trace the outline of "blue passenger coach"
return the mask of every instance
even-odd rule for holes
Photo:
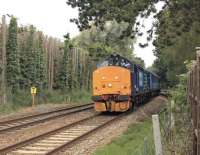
[[[147,100],[152,96],[158,95],[160,91],[159,75],[158,77],[156,74],[146,70],[140,66],[136,64],[133,64],[132,67],[133,67],[132,70],[131,75],[132,73],[132,85],[135,87],[132,87],[132,97],[133,97],[135,102],[137,105]]]

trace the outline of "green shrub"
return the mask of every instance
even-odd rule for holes
[[[170,90],[171,98],[171,100],[173,100],[175,104],[175,108],[178,109],[186,110],[188,108],[187,99],[187,94],[186,90],[187,82],[187,78],[186,74],[181,74],[183,75],[179,75],[179,82],[175,87]]]

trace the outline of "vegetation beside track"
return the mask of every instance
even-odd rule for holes
[[[191,153],[192,139],[191,131],[192,127],[191,122],[190,106],[187,102],[186,88],[187,78],[186,74],[182,74],[178,76],[177,76],[179,80],[179,83],[168,92],[170,92],[169,103],[166,110],[161,113],[160,114],[160,121],[162,134],[163,150],[165,155],[177,154],[186,155]]]
[[[143,154],[144,150],[145,150],[144,147],[145,144],[144,139],[146,139],[146,146],[148,153],[153,155],[154,154],[153,137],[152,130],[152,126],[151,119],[148,118],[142,122],[139,122],[135,124],[130,125],[130,126],[126,132],[121,136],[115,139],[108,145],[98,150],[93,154],[96,155],[108,155],[112,154],[119,155],[134,155]]]
[[[46,104],[50,103],[57,104],[70,104],[75,105],[87,103],[91,102],[91,93],[88,91],[82,90],[79,90],[71,92],[53,91],[45,91],[42,93],[37,94],[36,99],[36,105]],[[32,101],[31,97],[30,90],[26,90],[28,91],[19,91],[14,94],[10,94],[8,99],[8,103],[6,104],[0,104],[0,115],[2,114],[9,113],[20,110],[21,109],[25,107],[31,107]]]

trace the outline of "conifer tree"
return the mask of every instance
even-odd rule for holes
[[[36,72],[35,75],[35,84],[40,88],[44,88],[47,80],[46,79],[46,72],[45,68],[46,64],[45,59],[45,55],[43,46],[43,42],[42,33],[40,32],[38,32],[37,42],[36,46],[35,55],[35,69],[36,67],[35,72]]]
[[[24,50],[22,51],[20,59],[21,72],[22,76],[21,81],[22,87],[25,88],[32,86],[30,85],[35,85],[35,75],[36,77],[35,71],[36,67],[34,62],[35,58],[35,52],[33,46],[34,48],[34,38],[35,28],[31,25],[29,28],[29,33],[26,42],[26,46]]]
[[[64,46],[64,53],[62,58],[61,63],[60,69],[58,75],[58,84],[57,82],[58,87],[62,89],[69,88],[69,71],[70,69],[68,68],[69,64],[68,65],[69,61],[69,50],[70,38],[68,33],[67,35],[63,36],[65,37]]]
[[[14,17],[12,17],[10,21],[9,27],[8,30],[8,38],[6,46],[7,51],[6,55],[7,63],[6,71],[7,83],[9,87],[11,87],[12,90],[20,88],[19,87],[19,78],[20,74],[19,57],[18,49],[17,38],[17,19]]]
[[[66,38],[65,43],[65,50],[68,50],[67,55],[67,75],[66,73],[67,77],[67,84],[66,86],[69,91],[72,91],[73,87],[73,80],[74,82],[73,75],[73,55],[72,51],[73,53],[72,47],[73,49],[73,46],[70,41],[69,34],[68,34],[64,37]]]

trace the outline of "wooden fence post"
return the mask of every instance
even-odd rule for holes
[[[197,64],[196,73],[197,71],[196,76],[197,76],[196,79],[196,87],[197,87],[195,99],[197,106],[197,154],[199,155],[200,153],[200,137],[199,139],[200,135],[200,47],[198,47],[196,48],[197,52],[197,59],[196,66]]]
[[[197,57],[196,56],[196,61],[194,61],[190,70],[188,74],[187,92],[188,97],[187,99],[188,102],[191,106],[192,124],[193,126],[193,155],[199,155],[200,153],[200,116],[200,47],[196,47]]]
[[[158,115],[152,115],[153,128],[154,136],[154,140],[155,148],[156,152],[155,155],[162,155],[163,154],[162,151],[161,137],[160,128]]]

